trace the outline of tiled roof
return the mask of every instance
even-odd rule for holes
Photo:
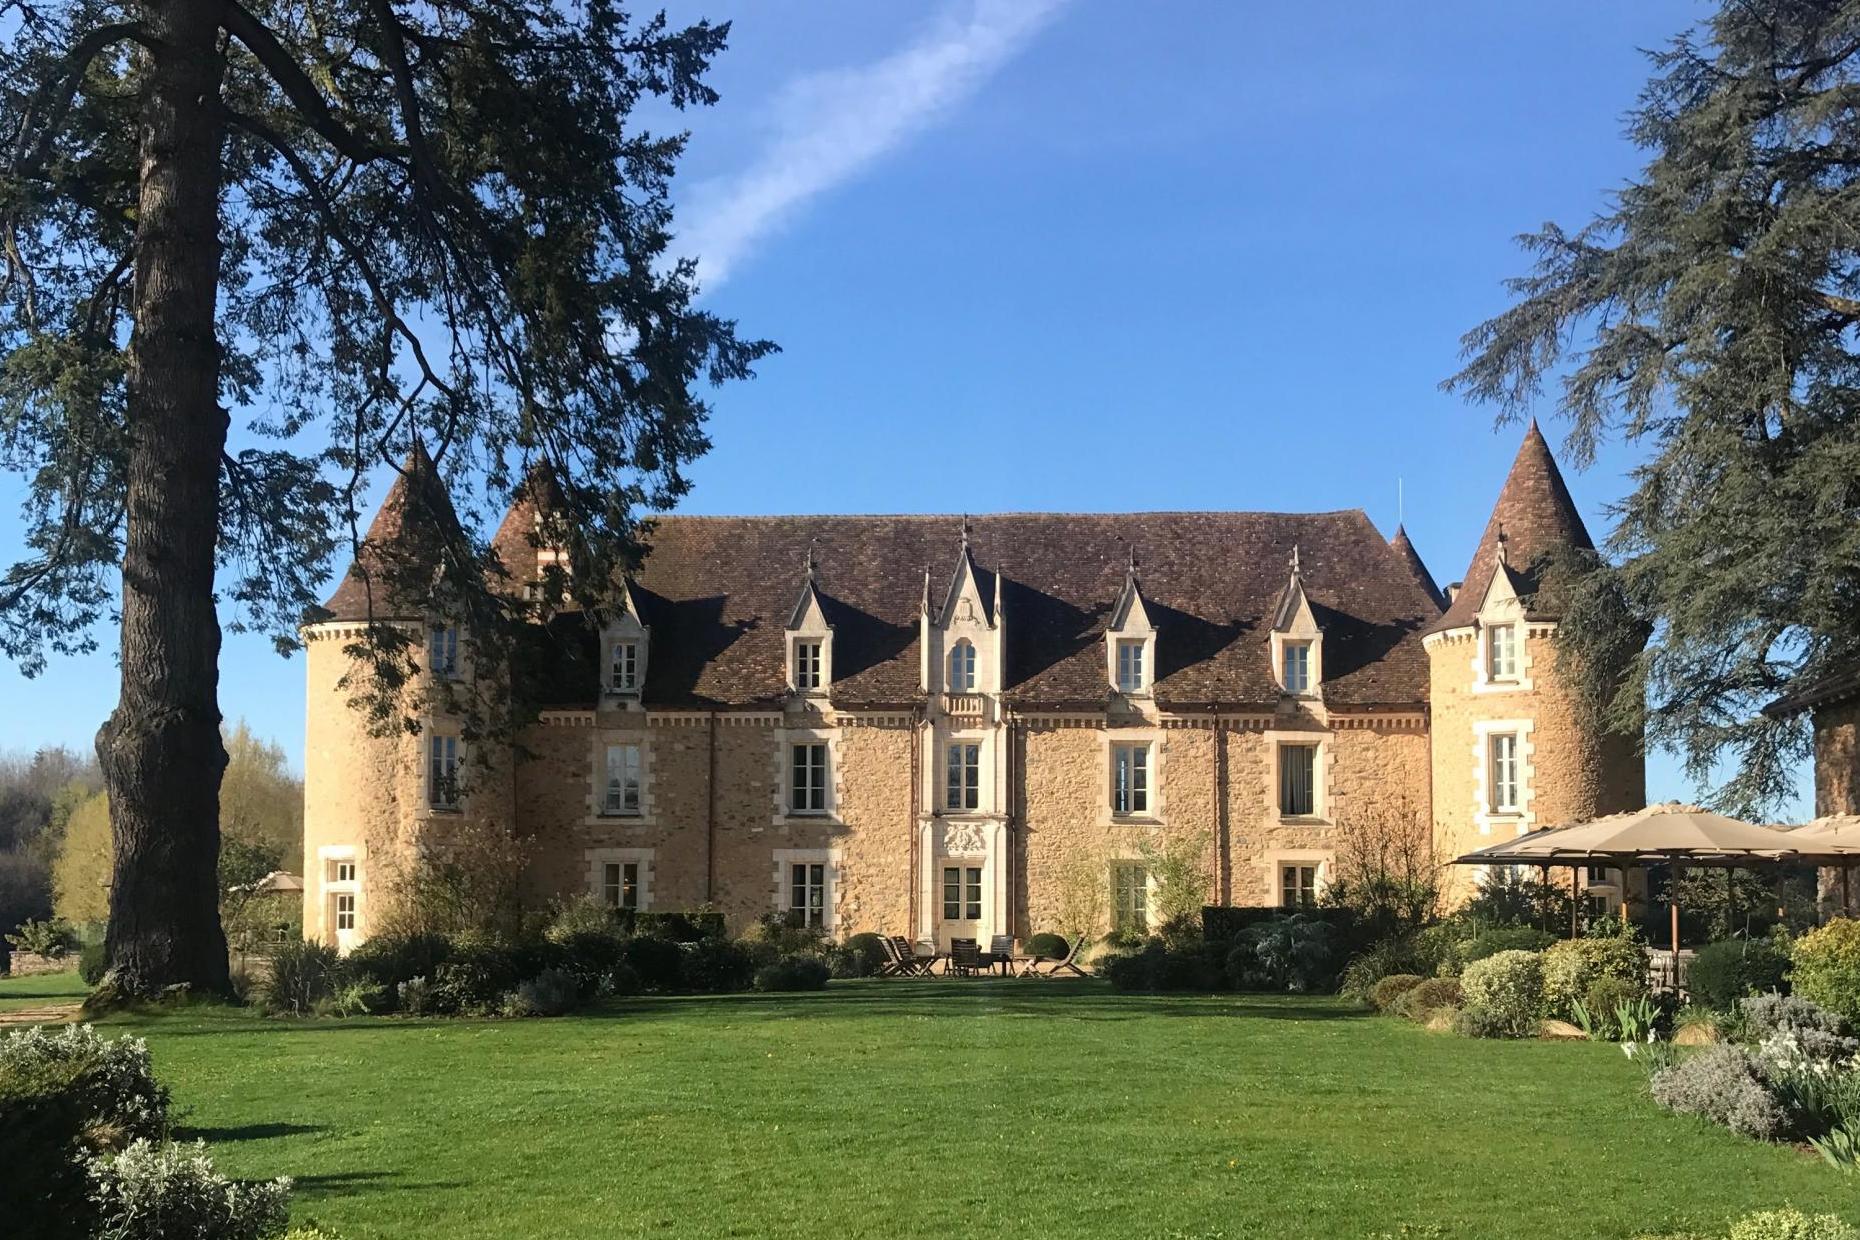
[[[1418,638],[1439,610],[1406,563],[1360,510],[1317,514],[1207,513],[997,515],[973,518],[970,541],[983,599],[992,600],[999,571],[1009,699],[1021,704],[1086,705],[1107,700],[1102,625],[1122,590],[1133,544],[1141,558],[1144,600],[1158,632],[1155,695],[1163,705],[1269,704],[1278,700],[1269,665],[1269,625],[1294,543],[1299,549],[1304,583],[1325,636],[1325,699],[1334,706],[1417,705],[1426,700],[1427,664]],[[655,706],[773,704],[785,696],[784,626],[803,583],[811,547],[822,608],[834,630],[832,700],[841,705],[900,705],[920,700],[918,637],[926,568],[941,583],[959,555],[960,519],[954,516],[680,517],[657,518],[647,536],[650,551],[635,584],[642,619],[652,631],[644,699]]]
[[[1402,560],[1417,583],[1435,604],[1437,610],[1444,611],[1447,605],[1447,601],[1436,583],[1402,525],[1398,525],[1396,533],[1390,542],[1390,546]]]
[[[1544,557],[1561,548],[1592,549],[1592,542],[1545,439],[1533,419],[1460,588],[1448,610],[1431,626],[1433,631],[1471,626],[1500,562],[1499,549],[1502,540],[1505,550],[1504,561],[1512,571],[1521,596],[1528,600],[1536,588],[1535,570]]]
[[[459,522],[447,490],[423,444],[415,444],[365,533],[360,554],[324,605],[330,619],[347,620],[398,618],[417,615],[425,609],[418,600],[397,600],[390,579],[397,574],[389,567],[409,528],[433,522],[456,534]]]

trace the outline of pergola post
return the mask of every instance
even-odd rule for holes
[[[1570,933],[1571,940],[1579,937],[1578,918],[1580,901],[1578,893],[1578,883],[1581,867],[1572,865]]]

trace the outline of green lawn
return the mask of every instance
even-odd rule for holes
[[[1611,1046],[1472,1042],[1353,1012],[1332,999],[1116,996],[1097,984],[935,981],[837,983],[825,994],[639,1000],[564,1020],[282,1022],[211,1010],[116,1022],[148,1037],[188,1134],[204,1135],[235,1174],[297,1178],[296,1213],[351,1237],[867,1236],[1370,1237],[1386,1232],[1455,1237],[1622,1237],[1640,1230],[1721,1229],[1740,1212],[1786,1202],[1860,1216],[1860,1187],[1794,1150],[1762,1146],[1652,1106],[1638,1070]],[[48,986],[0,982],[0,996]]]
[[[0,1012],[31,1008],[36,1008],[79,1001],[86,995],[87,989],[74,972],[17,978],[0,978]]]

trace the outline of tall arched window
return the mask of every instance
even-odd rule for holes
[[[976,677],[976,663],[975,650],[971,642],[964,639],[958,641],[949,652],[948,661],[947,691],[957,693],[966,693],[975,691]]]

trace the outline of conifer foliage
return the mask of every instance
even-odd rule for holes
[[[353,552],[364,477],[423,448],[456,491],[490,511],[538,467],[560,493],[554,516],[576,589],[594,598],[635,555],[637,514],[684,491],[683,465],[705,449],[703,384],[742,378],[770,347],[695,304],[694,268],[669,258],[671,178],[684,138],[643,124],[716,99],[703,78],[728,26],[637,21],[606,0],[0,0],[0,464],[29,478],[24,558],[0,574],[0,649],[35,671],[49,652],[93,649],[99,624],[120,615],[122,699],[98,738],[117,842],[109,947],[114,988],[143,994],[177,982],[222,991],[227,969],[216,908],[217,793],[223,763],[216,681],[221,618],[271,633],[287,649],[346,545]],[[424,522],[419,550],[387,570],[380,596],[421,599],[450,588],[452,606],[489,634],[496,624],[484,546],[458,522]],[[382,625],[366,644],[409,661]]]
[[[1551,383],[1579,464],[1612,435],[1644,449],[1609,548],[1614,562],[1575,577],[1561,633],[1565,657],[1619,726],[1637,726],[1644,708],[1649,742],[1677,745],[1696,778],[1730,771],[1717,796],[1730,809],[1757,813],[1790,791],[1789,764],[1807,752],[1803,721],[1764,717],[1760,706],[1860,657],[1860,4],[1830,0],[1737,0],[1651,57],[1653,70],[1627,129],[1648,161],[1591,222],[1572,232],[1552,223],[1521,239],[1536,266],[1509,285],[1516,303],[1465,336],[1466,366],[1445,385],[1521,417]]]

